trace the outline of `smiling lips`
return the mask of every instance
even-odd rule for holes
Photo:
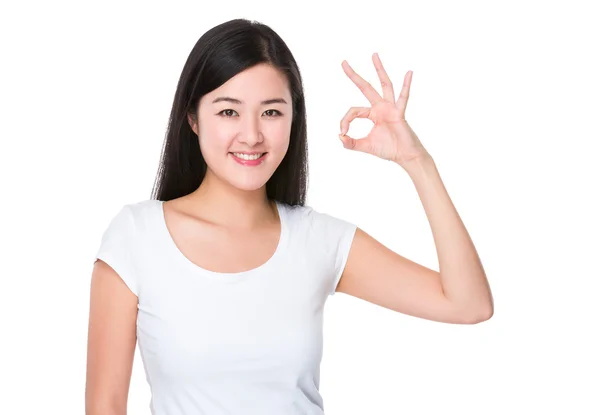
[[[267,153],[256,152],[250,153],[240,153],[234,152],[236,153],[230,153],[235,161],[243,165],[250,166],[254,166],[262,164]]]

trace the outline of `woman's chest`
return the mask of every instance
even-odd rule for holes
[[[170,235],[171,241],[178,253],[190,262],[200,268],[211,272],[226,273],[232,273],[245,272],[261,266],[273,257],[280,243],[281,233],[280,227],[274,226],[267,226],[257,231],[232,231],[222,227],[211,226],[204,224],[196,224],[186,227],[182,225],[186,222],[173,226]]]
[[[197,275],[172,275],[163,279],[163,283],[155,283],[153,288],[146,286],[140,298],[137,324],[138,340],[146,368],[150,373],[159,372],[174,379],[191,375],[214,376],[224,371],[242,376],[250,374],[257,376],[264,370],[266,375],[275,368],[297,373],[319,364],[322,352],[322,331],[324,298],[322,288],[306,273],[299,266],[294,269],[282,267],[266,274],[248,275],[248,279],[241,279],[229,282],[201,278]]]

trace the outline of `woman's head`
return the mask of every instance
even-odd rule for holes
[[[264,189],[268,198],[294,205],[304,205],[308,178],[307,157],[306,116],[302,81],[296,62],[283,40],[268,26],[243,19],[235,19],[212,28],[199,39],[187,59],[178,83],[170,118],[159,171],[153,194],[158,200],[170,200],[195,191],[206,177],[215,178],[226,185],[249,191]],[[243,165],[233,153],[267,153],[256,167]]]
[[[207,173],[220,181],[239,189],[251,191],[263,188],[280,164],[288,151],[293,113],[293,103],[286,76],[269,64],[261,63],[244,70],[236,75],[221,86],[205,95],[201,98],[196,114],[188,114],[190,125],[199,138],[200,150],[204,161],[208,167]],[[262,155],[257,161],[251,159]]]

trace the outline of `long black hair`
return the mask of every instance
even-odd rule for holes
[[[290,50],[278,34],[267,25],[246,19],[234,19],[215,26],[200,37],[187,58],[177,85],[158,171],[151,198],[165,201],[189,194],[198,188],[205,177],[207,165],[201,153],[198,140],[188,121],[188,114],[196,120],[197,108],[202,97],[220,86],[237,74],[257,64],[266,63],[281,71],[288,79],[293,105],[293,117],[288,150],[281,163],[266,184],[267,198],[292,205],[304,205],[308,183],[308,151],[305,100],[302,80],[298,66]]]

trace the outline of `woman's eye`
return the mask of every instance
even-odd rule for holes
[[[265,111],[265,113],[271,113],[266,115],[269,117],[279,116],[282,115],[280,111],[272,109]]]
[[[224,110],[223,110],[218,114],[222,114],[226,117],[231,117],[234,115],[231,113],[235,113],[235,111],[231,109],[226,109]]]

